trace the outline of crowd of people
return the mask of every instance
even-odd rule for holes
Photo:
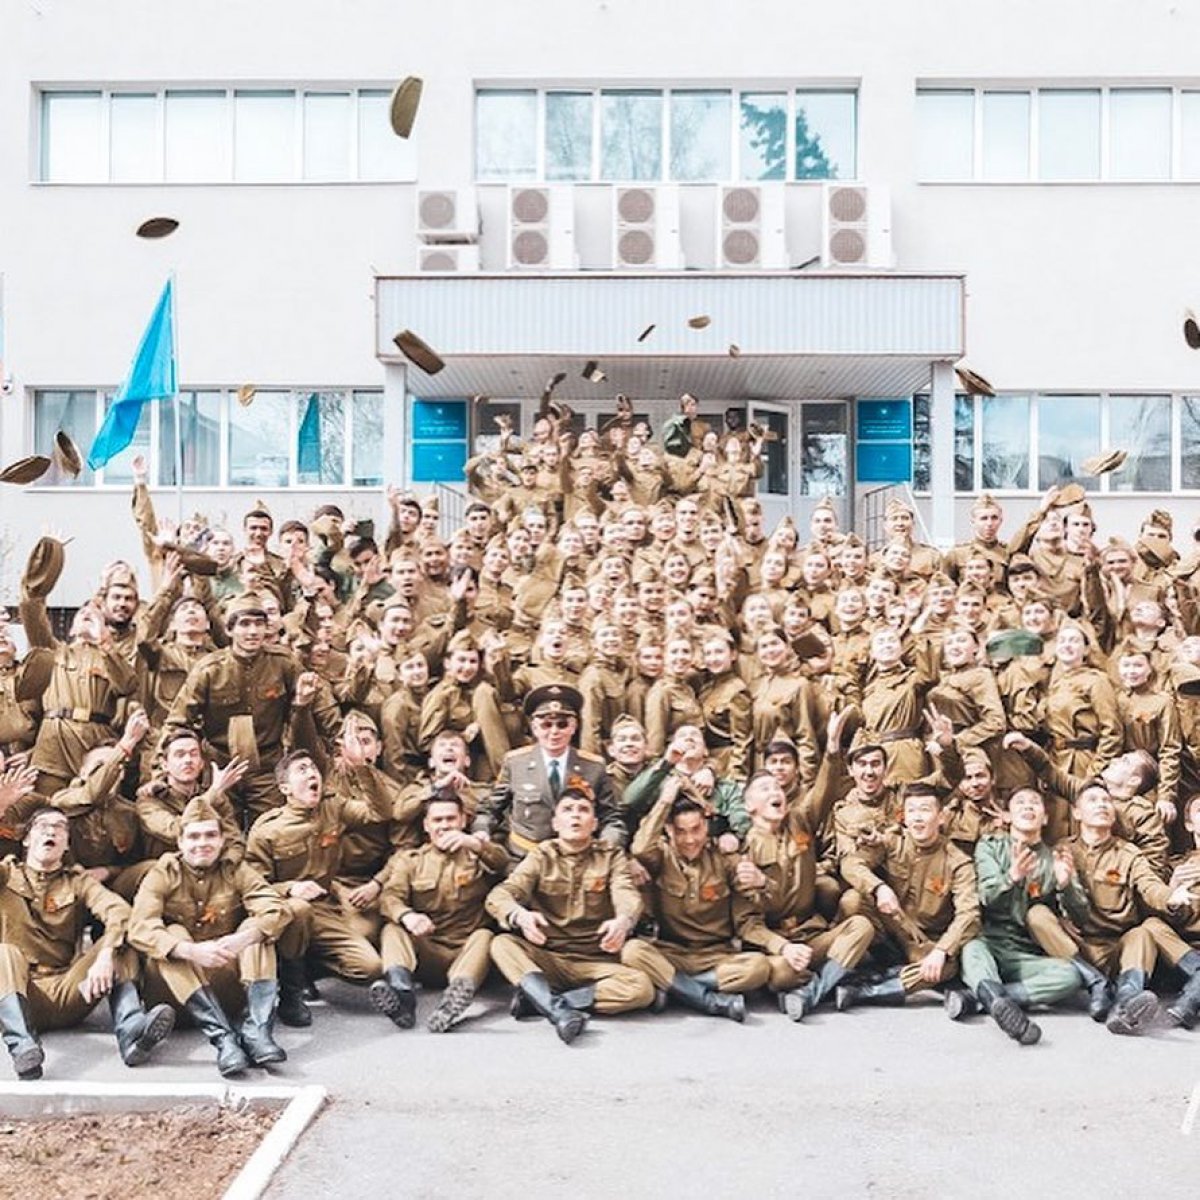
[[[236,531],[156,516],[139,457],[132,501],[146,563],[110,562],[60,640],[46,606],[65,563],[63,541],[41,538],[21,579],[22,658],[6,616],[0,628],[0,981],[0,1030],[20,1079],[42,1075],[41,1033],[78,1024],[107,996],[123,1061],[144,1063],[183,1013],[210,1038],[223,1076],[284,1060],[275,1025],[310,1026],[310,1000],[326,974],[367,987],[373,1007],[402,1030],[416,1024],[418,983],[442,991],[427,1026],[443,1033],[461,1023],[493,969],[512,984],[512,1016],[545,1018],[567,1044],[599,1015],[673,1005],[743,1022],[746,995],[767,990],[797,1023],[822,1006],[896,1005],[936,988],[952,1020],[983,1013],[1020,1045],[1041,1038],[1031,1008],[1074,1004],[1117,1035],[1197,1023],[1200,995],[1200,553],[1178,556],[1168,513],[1150,512],[1135,543],[1100,538],[1080,484],[1052,488],[1018,525],[986,494],[973,504],[971,540],[943,552],[915,539],[912,508],[889,504],[886,542],[872,550],[821,503],[803,534],[789,518],[768,532],[755,490],[765,435],[757,427],[706,428],[689,395],[655,437],[623,401],[602,430],[572,434],[569,409],[550,401],[523,444],[503,420],[496,446],[466,464],[471,496],[460,527],[443,541],[436,504],[389,488],[384,532],[331,505],[277,527],[265,504],[255,502]]]

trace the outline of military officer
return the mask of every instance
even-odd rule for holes
[[[531,725],[536,745],[507,754],[500,776],[485,806],[476,814],[472,831],[490,836],[506,833],[509,851],[516,860],[553,835],[553,816],[558,800],[569,781],[579,778],[591,789],[602,840],[621,846],[625,832],[613,801],[611,785],[600,757],[572,747],[582,707],[582,697],[576,689],[556,683],[535,688],[527,695],[523,707]]]

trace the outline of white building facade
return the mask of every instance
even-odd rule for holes
[[[504,411],[528,434],[547,378],[565,372],[556,392],[593,428],[622,392],[657,426],[686,389],[717,422],[731,409],[776,431],[760,488],[774,517],[832,496],[850,523],[873,488],[908,481],[937,541],[963,537],[972,497],[989,490],[1016,516],[1100,449],[1129,449],[1125,470],[1088,484],[1101,532],[1132,535],[1145,511],[1170,509],[1182,550],[1200,513],[1200,357],[1181,333],[1188,306],[1200,307],[1200,4],[1120,2],[860,2],[821,7],[769,0],[743,5],[525,0],[414,6],[383,2],[149,3],[0,0],[0,448],[4,461],[48,450],[59,427],[87,449],[167,277],[175,276],[180,397],[148,406],[134,447],[97,474],[0,489],[0,600],[12,599],[23,556],[43,528],[75,535],[57,602],[79,603],[108,559],[140,553],[128,506],[132,453],[148,453],[157,506],[234,524],[257,497],[283,520],[332,499],[353,515],[383,517],[382,487],[452,482]],[[411,139],[396,139],[386,120],[390,88],[405,74],[424,78],[424,96]],[[406,327],[435,347],[448,365],[431,377],[400,355],[391,338]],[[964,395],[952,368],[963,359],[997,391],[994,397]],[[171,237],[147,242],[133,231],[159,214],[181,222]],[[182,489],[176,489],[176,421],[182,430]],[[582,377],[594,359],[606,378]]]

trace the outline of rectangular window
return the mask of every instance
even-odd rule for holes
[[[352,441],[352,482],[354,486],[375,487],[382,486],[384,479],[384,464],[383,397],[381,392],[355,392],[353,396]]]
[[[45,92],[42,98],[41,178],[55,182],[98,182],[106,178],[101,132],[102,111],[100,91],[90,92]]]
[[[194,392],[184,391],[177,398],[158,401],[159,419],[159,483],[164,486],[174,486],[176,482],[175,422],[178,409],[181,422],[182,479],[184,486],[220,486],[220,416],[222,396],[220,392]]]
[[[112,94],[110,108],[110,177],[113,182],[152,182],[161,179],[161,140],[158,121],[159,100],[156,94],[130,94]]]
[[[742,93],[740,98],[739,117],[739,145],[740,177],[744,180],[784,180],[787,176],[788,99],[786,93]]]
[[[974,437],[975,415],[974,398],[966,394],[955,394],[954,440],[954,489],[958,492],[970,492],[974,490]],[[931,488],[931,456],[932,452],[930,398],[926,393],[913,396],[913,489],[917,492],[929,492]]]
[[[852,180],[857,177],[856,145],[857,141],[857,93],[853,91],[796,91],[795,96],[795,176],[796,180],[813,179],[833,179]]]
[[[341,393],[324,393],[314,392],[307,395],[301,394],[297,397],[296,483],[301,484],[341,485],[344,478],[345,454],[345,423],[344,398]]]
[[[1200,179],[1200,91],[1183,91],[1180,96],[1180,114],[1181,136],[1180,176],[1185,179]]]
[[[605,91],[601,98],[601,178],[607,181],[624,182],[655,181],[662,178],[663,150],[662,110],[663,98],[660,91]]]
[[[1108,400],[1109,430],[1106,446],[1128,449],[1128,457],[1122,468],[1108,476],[1110,490],[1119,492],[1140,491],[1170,492],[1171,485],[1171,398],[1167,396],[1110,396]]]
[[[945,181],[971,179],[973,175],[974,151],[974,93],[970,91],[953,91],[933,90],[917,92],[917,160],[918,178],[925,181]]]
[[[592,92],[547,92],[545,98],[545,177],[547,181],[557,182],[589,180],[592,175],[593,113],[594,98]]]
[[[334,181],[352,178],[351,158],[352,98],[348,92],[336,93],[309,93],[304,96],[303,109],[303,172],[305,180],[318,181]]]
[[[1200,489],[1200,396],[1182,396],[1180,407],[1180,432],[1181,486],[1185,489]]]
[[[234,175],[237,180],[253,182],[282,182],[295,177],[295,126],[296,114],[295,93],[288,91],[237,91],[234,97],[235,140]]]
[[[165,100],[165,177],[167,182],[222,182],[231,177],[227,95],[220,91],[168,91]]]
[[[476,179],[481,180],[532,180],[537,176],[537,92],[532,89],[517,90],[481,90],[476,93]]]
[[[39,482],[67,486],[86,486],[95,483],[94,475],[86,462],[88,451],[97,431],[96,412],[96,394],[94,390],[80,391],[46,391],[37,393],[35,397],[34,430],[34,446],[43,450],[53,446],[56,433],[61,430],[69,435],[78,447],[84,460],[83,470],[76,479],[59,473],[54,465]]]
[[[1109,178],[1116,180],[1167,180],[1171,172],[1171,140],[1172,94],[1169,89],[1112,89],[1109,94],[1110,149]]]
[[[700,181],[732,178],[731,156],[732,152],[731,133],[732,101],[729,91],[672,91],[670,101],[670,179],[678,181]]]
[[[1029,399],[1025,396],[1002,395],[994,397],[982,397],[982,462],[981,487],[985,490],[1026,490],[1029,486],[1029,460],[1030,448]]]
[[[228,404],[229,421],[228,444],[229,486],[268,487],[287,487],[289,483],[292,396],[287,393],[260,392],[256,394],[251,406],[244,408],[235,402]]]
[[[1082,464],[1085,459],[1098,453],[1100,446],[1100,397],[1091,395],[1077,396],[1039,396],[1037,409],[1039,460],[1037,486],[1040,490],[1077,480],[1088,490],[1096,490],[1100,484],[1082,473]]]
[[[996,92],[983,92],[981,145],[982,153],[982,178],[989,180],[1026,180],[1029,176],[1030,116],[1030,96],[1028,92]]]
[[[1099,179],[1100,175],[1100,93],[1098,89],[1076,90],[1043,89],[1039,93],[1039,178],[1048,181],[1078,181]]]
[[[390,93],[385,91],[363,91],[358,93],[358,178],[362,180],[381,181],[413,181],[417,176],[415,141],[397,137],[390,125]]]

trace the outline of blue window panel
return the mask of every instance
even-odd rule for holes
[[[910,442],[860,442],[856,447],[856,478],[858,483],[895,483],[910,482],[912,473],[912,446]]]
[[[911,398],[860,399],[856,406],[857,434],[859,441],[888,441],[911,440],[913,432]]]
[[[436,482],[458,483],[462,482],[467,453],[466,441],[453,442],[417,442],[412,445],[412,480],[419,483]]]
[[[412,437],[414,441],[427,440],[465,440],[467,436],[467,403],[461,400],[414,400],[412,406]]]

